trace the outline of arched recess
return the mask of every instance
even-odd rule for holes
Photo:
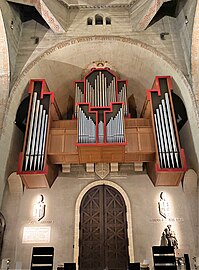
[[[10,72],[9,57],[7,39],[6,32],[3,20],[2,12],[0,8],[0,41],[1,39],[0,48],[0,60],[1,58],[0,65],[0,83],[1,87],[0,106],[0,127],[1,127],[3,123],[3,119],[4,115],[3,114],[5,110],[5,107],[8,95],[9,95],[9,90]]]
[[[6,162],[10,154],[8,150],[12,148],[16,143],[11,136],[14,132],[14,127],[15,113],[23,97],[24,92],[30,79],[37,78],[41,78],[45,79],[51,91],[54,91],[57,102],[62,111],[62,114],[66,113],[67,106],[66,101],[74,91],[72,88],[72,81],[80,78],[85,68],[94,61],[106,61],[114,66],[114,68],[122,77],[121,79],[128,79],[128,97],[134,94],[138,116],[142,108],[146,95],[146,89],[151,89],[155,76],[162,76],[169,75],[173,77],[173,80],[178,89],[185,104],[193,137],[194,149],[199,158],[199,133],[197,132],[199,125],[199,112],[193,91],[185,76],[172,60],[161,53],[154,48],[144,43],[134,39],[117,36],[85,36],[63,41],[58,43],[37,57],[29,64],[24,69],[16,81],[11,91],[7,105],[3,127],[4,132],[2,135],[0,143],[1,150],[5,154],[0,156],[0,169],[2,173],[0,177],[0,201],[2,197],[5,181],[4,177],[6,168]]]
[[[95,17],[95,25],[103,25],[103,16],[99,15],[101,14],[96,14]]]
[[[130,262],[134,262],[134,256],[133,237],[133,228],[132,221],[131,208],[130,201],[127,194],[126,193],[119,185],[113,182],[106,180],[100,180],[96,182],[93,182],[85,187],[80,193],[77,199],[75,207],[75,221],[74,240],[74,261],[77,265],[78,264],[79,246],[79,232],[80,212],[80,207],[83,196],[92,188],[99,185],[105,185],[110,186],[116,189],[122,196],[125,202],[127,211],[126,216],[127,216],[128,232],[129,248],[129,252]]]

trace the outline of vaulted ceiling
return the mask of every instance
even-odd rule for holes
[[[22,20],[27,20],[29,16],[29,18],[35,17],[35,20],[39,20],[38,15],[35,11],[40,14],[43,19],[55,33],[63,33],[67,31],[66,22],[65,18],[67,13],[69,9],[73,8],[80,9],[100,9],[116,7],[126,7],[129,11],[129,15],[132,21],[132,22],[136,22],[137,28],[136,30],[140,31],[146,29],[151,22],[156,16],[156,19],[163,17],[165,15],[171,16],[175,16],[177,2],[180,0],[114,0],[99,0],[95,1],[91,0],[7,0],[10,2],[21,5],[20,9],[23,16]]]

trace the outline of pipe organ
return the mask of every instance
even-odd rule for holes
[[[78,125],[78,144],[79,148],[82,144],[89,143],[125,143],[124,124],[124,116],[128,116],[127,97],[127,82],[118,80],[116,76],[109,70],[105,69],[95,69],[85,76],[84,81],[79,81],[75,82],[75,101],[76,105],[75,112],[75,117],[77,117]]]
[[[35,182],[39,182],[43,187],[50,186],[56,177],[57,173],[55,166],[49,166],[47,160],[47,143],[50,123],[52,116],[57,113],[53,113],[53,109],[51,109],[52,103],[54,103],[54,93],[50,92],[49,91],[46,84],[44,80],[31,80],[29,89],[30,99],[27,120],[23,149],[20,155],[18,166],[18,174],[20,174],[23,181],[27,187],[34,187]],[[59,118],[55,116],[55,120]],[[28,179],[31,178],[31,181]],[[49,174],[51,175],[49,178]]]
[[[62,120],[53,93],[49,91],[44,80],[31,80],[29,89],[30,97],[30,101],[23,147],[19,160],[18,173],[21,177],[26,187],[30,188],[51,186],[57,175],[58,171],[57,165],[67,166],[71,164],[120,163],[145,163],[148,174],[155,186],[164,185],[178,185],[182,178],[186,169],[186,162],[184,152],[180,145],[179,136],[174,111],[174,107],[172,99],[172,85],[170,77],[156,77],[152,89],[147,90],[147,95],[140,118],[131,118],[128,111],[127,92],[127,81],[121,80],[111,71],[105,68],[94,68],[86,75],[82,81],[75,81],[74,105],[74,117],[70,120]]]
[[[165,184],[170,185],[170,184],[174,178],[177,184],[178,184],[182,178],[182,176],[186,170],[186,162],[185,158],[184,151],[181,147],[179,137],[175,115],[174,110],[174,106],[172,98],[172,84],[171,79],[168,75],[163,77],[156,77],[155,81],[153,85],[153,89],[147,91],[147,99],[143,113],[143,117],[148,116],[149,118],[149,112],[154,128],[154,136],[156,148],[156,160],[155,164],[150,163],[147,165],[148,173],[151,177],[153,182],[157,185],[161,185]]]

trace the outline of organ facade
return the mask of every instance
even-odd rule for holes
[[[116,74],[108,68],[92,68],[84,77],[82,81],[75,81],[74,110],[72,119],[63,121],[54,97],[54,93],[50,92],[44,80],[31,80],[29,88],[30,98],[23,149],[20,155],[19,161],[18,172],[22,179],[24,184],[29,188],[47,187],[52,185],[58,174],[58,165],[68,166],[69,171],[72,164],[91,164],[94,172],[96,164],[118,164],[123,163],[145,165],[149,176],[155,186],[163,185],[167,185],[171,186],[179,184],[186,170],[186,162],[183,149],[181,148],[172,98],[172,82],[170,76],[156,77],[152,89],[146,91],[146,98],[140,118],[132,118],[128,108],[128,93],[126,80],[120,80]]]

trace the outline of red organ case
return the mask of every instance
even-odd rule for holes
[[[72,120],[62,120],[53,93],[49,91],[44,80],[31,80],[29,89],[30,97],[30,101],[25,135],[23,149],[20,155],[19,161],[18,172],[27,188],[50,187],[56,178],[58,171],[57,164],[67,165],[71,164],[98,163],[146,163],[147,172],[154,185],[178,185],[186,170],[186,165],[184,152],[180,145],[179,137],[173,107],[171,91],[172,91],[171,77],[156,77],[152,89],[147,91],[147,96],[142,113],[140,118],[131,118],[128,111],[127,88],[127,81],[121,80],[111,71],[105,68],[92,69],[81,81],[75,81],[74,116]]]

